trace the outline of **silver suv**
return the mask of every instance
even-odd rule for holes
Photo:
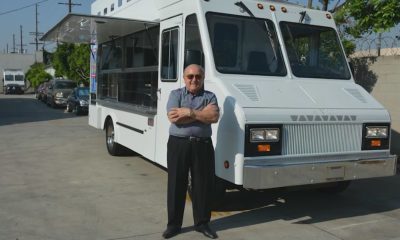
[[[76,83],[74,81],[66,79],[54,79],[50,81],[50,82],[47,93],[47,105],[54,107],[61,106],[65,107],[67,103],[67,99],[70,94],[75,87],[76,87]]]

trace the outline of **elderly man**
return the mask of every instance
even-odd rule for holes
[[[219,110],[216,97],[212,92],[204,90],[204,71],[202,67],[198,65],[193,64],[186,67],[184,71],[184,77],[185,87],[171,91],[167,105],[168,117],[171,123],[169,131],[170,136],[168,141],[167,152],[168,180],[168,221],[167,228],[163,234],[163,238],[171,238],[179,233],[182,225],[189,171],[191,175],[194,226],[196,231],[203,233],[205,236],[213,239],[218,237],[215,232],[210,229],[208,224],[210,220],[211,214],[210,203],[215,171],[214,160],[214,150],[211,138],[212,131],[211,124],[217,122],[219,118]]]

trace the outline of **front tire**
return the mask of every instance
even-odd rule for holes
[[[119,156],[123,154],[123,146],[115,142],[115,133],[113,124],[112,120],[108,120],[107,122],[105,132],[106,130],[106,143],[107,149],[110,155],[115,156]]]

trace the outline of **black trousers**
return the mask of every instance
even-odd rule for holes
[[[214,150],[211,139],[204,141],[191,141],[187,139],[170,136],[168,141],[167,152],[168,180],[168,194],[167,198],[168,216],[168,227],[181,227],[182,225],[188,182],[188,176],[189,170],[191,174],[193,216],[195,227],[210,222],[211,212],[211,206],[212,190],[214,182],[215,170]]]

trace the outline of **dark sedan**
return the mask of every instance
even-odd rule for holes
[[[79,115],[83,113],[87,113],[88,112],[89,98],[89,88],[87,87],[76,87],[68,97],[67,102],[67,106],[66,110],[69,112],[75,111],[76,114]]]
[[[24,92],[21,86],[16,84],[8,84],[5,88],[5,94],[23,94]]]

